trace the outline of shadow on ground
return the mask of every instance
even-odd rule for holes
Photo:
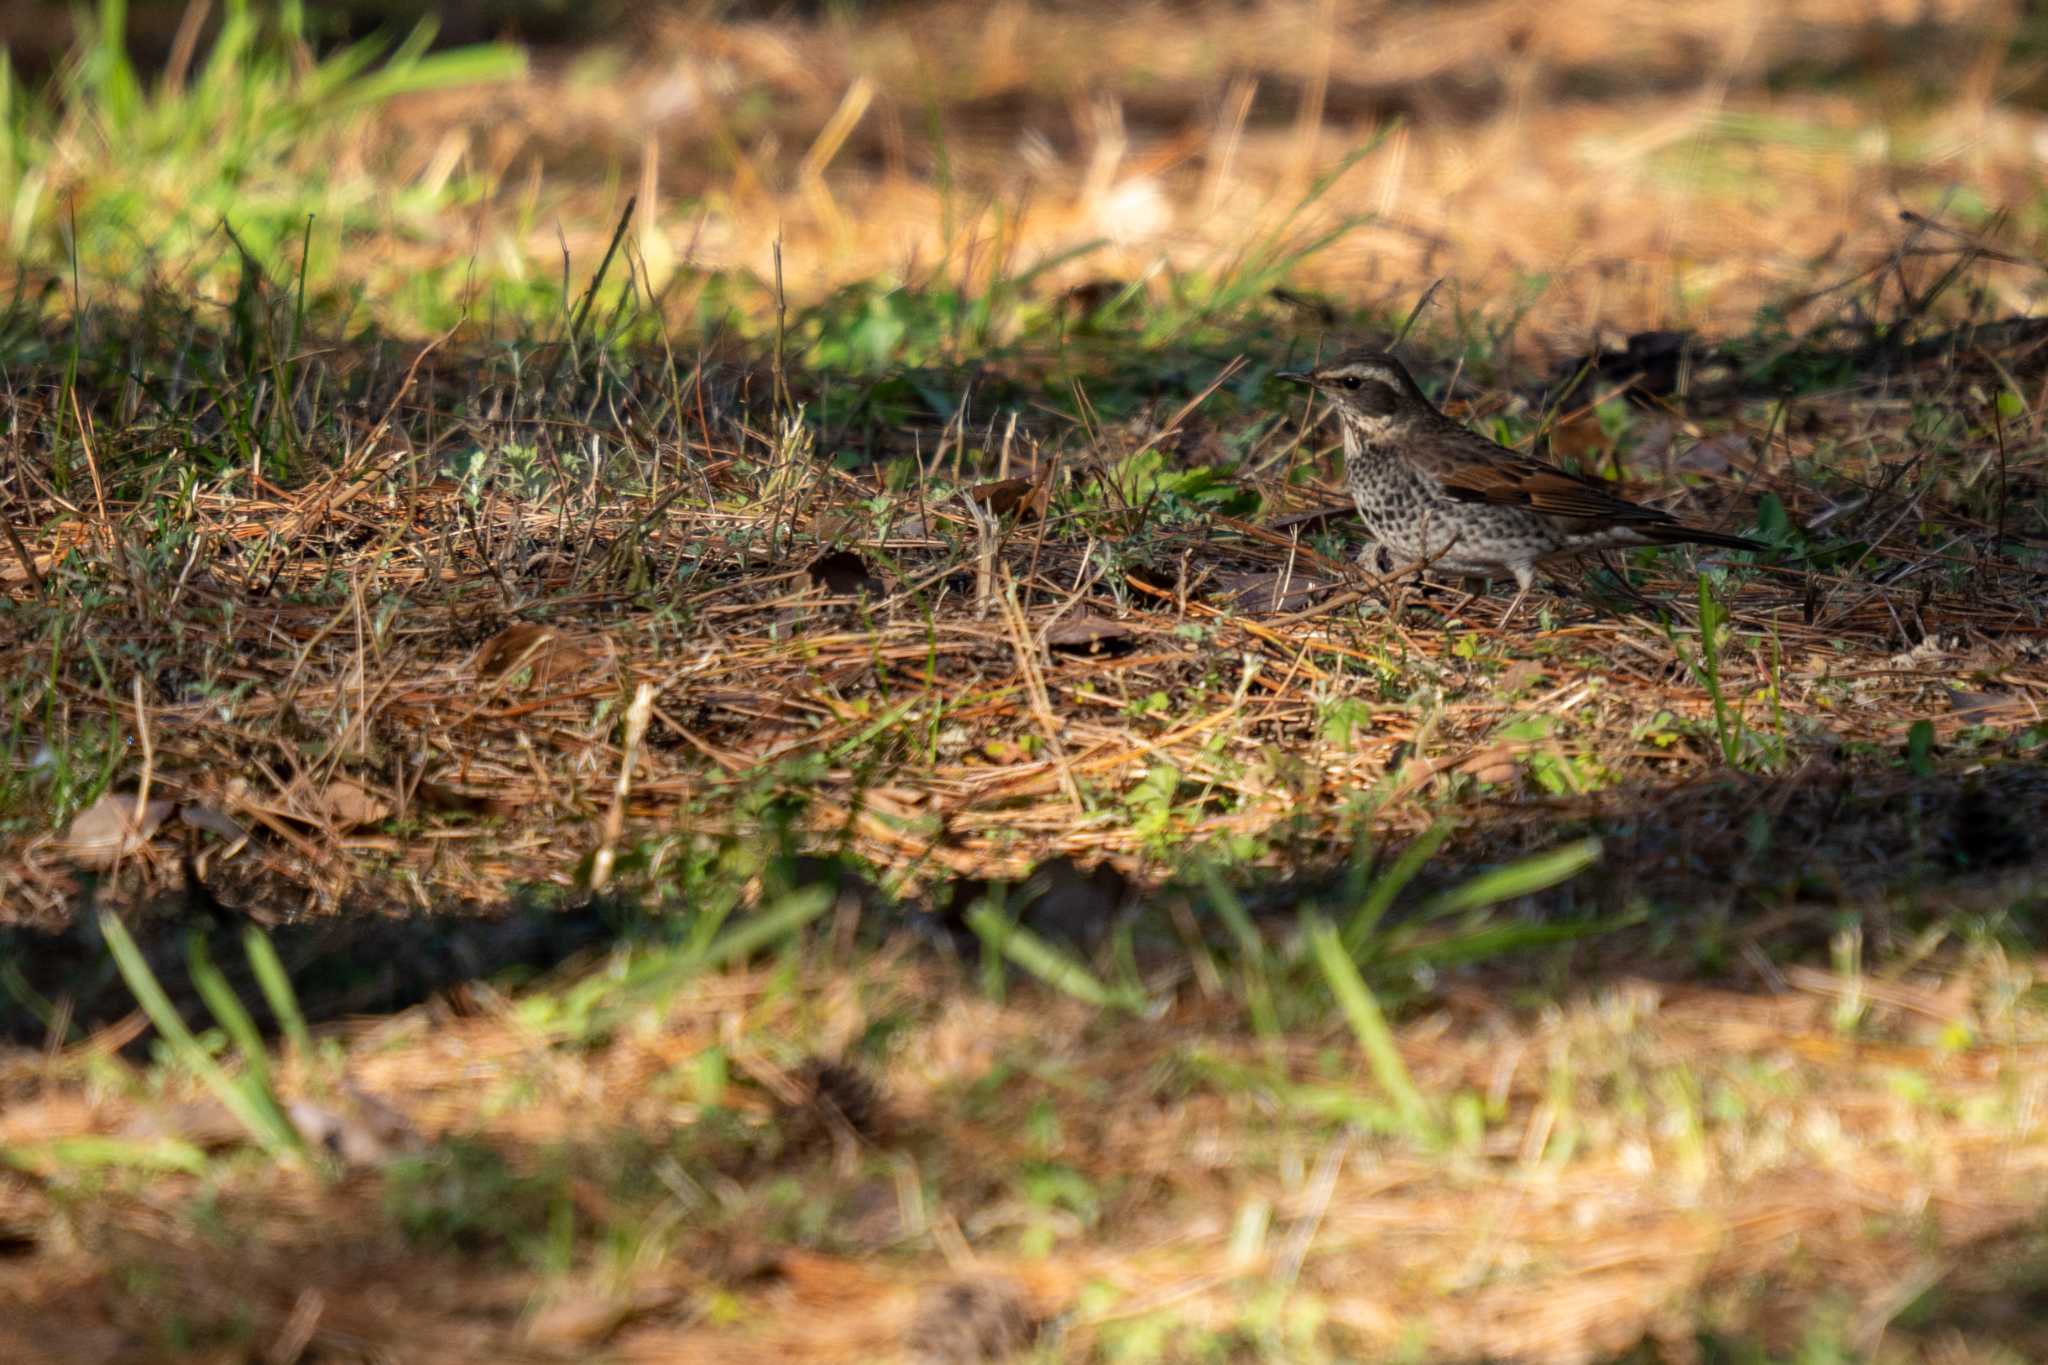
[[[2009,759],[1916,777],[1901,760],[1813,764],[1783,779],[1730,773],[1663,788],[1634,785],[1566,801],[1504,801],[1467,810],[1463,833],[1446,840],[1390,911],[1389,928],[1431,896],[1523,855],[1589,835],[1602,841],[1599,862],[1565,883],[1494,909],[1510,923],[1603,926],[1589,938],[1482,963],[1478,969],[1594,985],[1603,975],[1652,976],[1771,988],[1777,967],[1801,961],[1825,966],[1836,933],[1853,923],[1874,955],[1900,949],[1938,921],[2034,947],[2048,906],[2048,847],[2037,814],[2048,809],[2048,763]],[[688,926],[691,906],[647,897],[520,898],[437,913],[393,913],[391,903],[360,895],[339,914],[269,928],[309,1022],[395,1012],[474,979],[511,983],[625,943],[671,941]],[[1051,858],[1015,884],[962,877],[908,902],[891,899],[843,859],[802,855],[781,860],[767,875],[786,891],[826,884],[871,943],[905,931],[926,949],[974,961],[980,950],[966,913],[992,896],[1038,937],[1097,960],[1116,928],[1130,922],[1140,949],[1179,952],[1164,907],[1179,900],[1219,948],[1230,933],[1192,882],[1140,887],[1111,867]],[[135,1003],[106,952],[95,916],[81,910],[64,929],[0,928],[10,998],[0,1036],[24,1046],[47,1044],[53,1021],[75,1039],[128,1017]],[[125,908],[140,946],[190,1023],[209,1019],[183,968],[189,934],[221,935],[247,920],[188,868],[186,885]],[[1246,907],[1277,931],[1306,907],[1342,919],[1356,867],[1328,849],[1239,881]],[[261,996],[240,952],[212,954],[247,1001]]]

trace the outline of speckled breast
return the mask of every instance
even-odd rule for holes
[[[1360,515],[1375,538],[1400,558],[1428,560],[1443,570],[1488,575],[1534,561],[1559,549],[1557,537],[1535,516],[1519,508],[1457,501],[1403,459],[1381,448],[1363,447],[1347,456],[1346,477]]]

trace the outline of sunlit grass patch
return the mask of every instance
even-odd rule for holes
[[[300,6],[260,7],[234,0],[203,52],[187,47],[169,69],[146,76],[129,59],[123,27],[126,5],[103,2],[48,96],[10,84],[7,93],[7,156],[0,163],[0,226],[16,263],[53,272],[83,271],[96,288],[133,288],[160,272],[179,275],[187,288],[207,288],[233,269],[238,244],[274,267],[307,251],[296,270],[324,295],[341,283],[344,245],[364,235],[428,231],[475,191],[447,169],[396,186],[378,161],[369,126],[393,100],[410,93],[515,80],[526,70],[523,53],[504,45],[430,52],[431,23],[394,45],[373,39],[315,58]]]

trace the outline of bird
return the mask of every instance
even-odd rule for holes
[[[1470,577],[1513,577],[1519,589],[1501,620],[1504,629],[1534,584],[1538,563],[1612,549],[1689,543],[1754,552],[1769,548],[1756,541],[1687,524],[1665,511],[1620,498],[1602,483],[1502,446],[1440,412],[1397,358],[1369,346],[1351,349],[1310,370],[1280,373],[1278,377],[1305,384],[1334,401],[1343,436],[1345,480],[1361,518],[1378,543],[1399,558]]]

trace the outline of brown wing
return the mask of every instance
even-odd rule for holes
[[[1460,501],[1510,505],[1565,519],[1644,524],[1671,523],[1671,514],[1617,497],[1597,481],[1574,475],[1537,459],[1519,454],[1462,427],[1434,432],[1408,449],[1413,462],[1436,476],[1447,494]]]

